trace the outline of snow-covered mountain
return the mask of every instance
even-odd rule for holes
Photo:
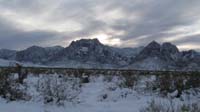
[[[63,63],[68,63],[73,61],[73,63],[79,63],[79,66],[84,65],[81,67],[85,67],[86,65],[84,64],[86,64],[90,67],[98,67],[96,68],[103,67],[116,67],[128,65],[130,61],[130,53],[133,57],[134,55],[134,49],[129,50],[132,52],[129,52],[125,49],[115,48],[108,46],[104,45],[101,43],[96,39],[80,39],[82,40],[74,41],[66,48],[59,52],[58,53],[58,54],[53,56],[49,61],[54,63],[57,62]],[[126,55],[127,54],[129,55]]]
[[[0,59],[14,60],[25,63],[31,63],[49,66],[54,66],[78,68],[123,68],[127,69],[127,68],[131,69],[160,70],[199,70],[200,66],[200,54],[194,50],[186,51],[181,52],[176,46],[170,43],[166,43],[160,44],[155,41],[153,41],[144,47],[132,48],[118,48],[105,45],[101,44],[98,39],[80,39],[82,40],[73,41],[68,47],[64,48],[59,46],[49,47],[45,47],[33,46],[21,51],[17,51],[7,50],[4,49],[0,50]]]

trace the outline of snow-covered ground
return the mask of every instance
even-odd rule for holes
[[[9,102],[9,103],[4,100],[1,99],[0,102],[0,108],[2,112],[49,112],[136,112],[149,101],[153,97],[149,96],[141,96],[137,94],[128,96],[127,98],[121,99],[118,98],[120,93],[116,93],[111,96],[114,100],[115,101],[109,100],[111,101],[100,101],[100,97],[105,90],[104,89],[100,83],[96,83],[95,85],[90,85],[92,84],[85,85],[85,86],[82,93],[80,95],[81,99],[80,97],[81,102],[77,104],[72,103],[68,103],[64,105],[66,106],[59,106],[48,104],[46,105],[41,102],[25,102],[21,101],[17,102]]]
[[[114,76],[110,79],[103,76],[91,76],[89,82],[90,83],[81,83],[81,87],[79,91],[79,89],[68,89],[65,94],[70,95],[77,94],[76,100],[68,101],[64,102],[64,104],[58,105],[55,103],[47,103],[49,104],[44,103],[44,94],[43,88],[47,87],[56,90],[53,90],[55,93],[62,90],[62,84],[66,84],[68,88],[72,87],[69,85],[78,84],[79,80],[73,78],[69,79],[69,78],[65,79],[56,74],[46,75],[45,74],[37,76],[29,74],[27,79],[25,81],[26,93],[31,96],[31,99],[27,101],[14,101],[10,102],[0,97],[0,112],[140,112],[140,110],[148,106],[149,102],[150,102],[154,99],[160,102],[165,101],[170,101],[165,98],[158,96],[159,95],[148,90],[148,92],[144,89],[147,81],[150,81],[154,79],[154,77],[144,78],[138,82],[136,86],[132,89],[118,86],[124,81],[118,77]],[[186,95],[181,99],[175,98],[171,100],[178,104],[196,102],[200,102],[200,94],[195,95]],[[49,83],[50,85],[46,86],[44,85]],[[74,83],[75,80],[78,83]],[[174,92],[171,96],[177,92]]]

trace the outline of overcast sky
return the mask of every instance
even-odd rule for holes
[[[150,41],[155,40],[159,42],[171,42],[176,45],[181,49],[200,49],[200,16],[199,12],[200,8],[200,0],[0,0],[0,48],[19,49],[23,49],[32,45],[47,46],[61,45],[67,47],[72,40],[76,40],[82,38],[98,38],[101,42],[112,46],[125,47],[132,47],[143,46],[149,43]]]

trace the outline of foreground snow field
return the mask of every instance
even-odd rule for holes
[[[200,108],[200,94],[192,89],[187,91],[182,94],[181,98],[174,98],[178,91],[175,91],[167,95],[167,97],[163,97],[156,92],[154,92],[147,88],[147,83],[155,81],[155,76],[142,77],[134,84],[133,88],[126,87],[123,82],[124,81],[122,77],[114,76],[106,76],[100,75],[90,76],[88,81],[84,82],[77,78],[72,76],[68,77],[64,77],[63,75],[55,74],[43,74],[37,75],[29,74],[27,78],[24,80],[24,84],[20,86],[20,90],[26,93],[26,100],[9,101],[0,97],[0,111],[3,112],[141,112],[146,108],[154,101],[159,105],[163,105],[168,109],[176,108],[178,110],[183,104],[190,105],[194,103]],[[17,78],[17,74],[13,74],[13,79]],[[149,112],[148,110],[144,112]],[[59,98],[65,99],[63,100]]]

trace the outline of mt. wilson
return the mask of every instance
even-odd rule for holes
[[[0,52],[0,60],[14,60],[23,63],[30,63],[48,66],[60,67],[79,68],[118,68],[129,69],[152,70],[200,70],[200,54],[193,50],[180,52],[178,48],[170,43],[164,43],[161,45],[154,41],[149,44],[145,47],[133,48],[117,48],[104,45],[100,43],[98,39],[82,39],[77,41],[73,41],[68,47],[64,48],[59,46],[49,47],[45,47],[33,46],[26,49],[22,51],[17,51],[1,49]]]

